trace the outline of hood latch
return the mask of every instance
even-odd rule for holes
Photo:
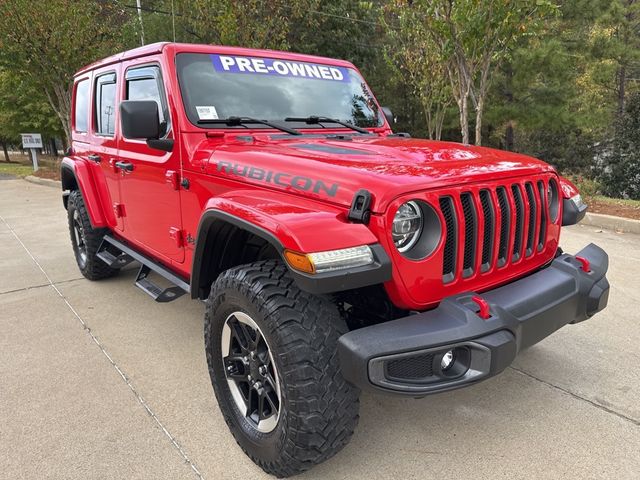
[[[347,218],[354,223],[360,223],[368,225],[371,213],[370,209],[372,198],[371,194],[367,189],[362,189],[357,191],[353,198]]]

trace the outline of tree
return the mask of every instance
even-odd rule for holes
[[[8,84],[8,73],[0,70],[0,143],[2,146],[5,162],[11,162],[8,152],[8,144],[17,143],[18,134],[13,117],[16,108],[12,104],[11,99],[5,90],[5,89]]]
[[[529,154],[543,159],[563,171],[593,176],[596,172],[593,160],[599,150],[610,151],[610,139],[613,132],[612,123],[616,108],[616,62],[603,56],[602,38],[606,33],[602,23],[612,4],[607,0],[565,0],[560,4],[557,15],[545,22],[535,36],[520,37],[497,70],[488,97],[492,101],[484,120],[491,134],[488,140],[492,145]]]
[[[380,51],[376,42],[384,33],[378,24],[379,8],[374,2],[354,0],[324,0],[310,2],[305,10],[305,17],[300,21],[293,23],[290,28],[289,43],[291,49],[298,52],[349,60],[370,74],[374,74],[375,70],[383,64],[379,55]]]
[[[601,177],[605,194],[616,197],[624,197],[640,200],[640,92],[637,92],[627,100],[623,115],[617,119],[612,151],[607,157]]]
[[[640,60],[640,3],[636,0],[612,0],[595,23],[592,30],[591,44],[594,60],[599,60],[598,67],[607,71],[613,70],[612,77],[604,76],[605,80],[604,85],[613,95],[616,101],[616,112],[618,117],[622,116],[625,110],[627,86],[633,73],[637,76],[640,71],[638,64]]]
[[[540,20],[554,10],[552,4],[545,0],[525,0],[517,2],[502,0],[479,1],[475,0],[406,0],[406,7],[415,9],[417,15],[421,16],[425,27],[438,49],[441,61],[445,64],[452,90],[459,112],[462,139],[464,143],[469,143],[469,101],[475,109],[475,143],[479,145],[482,140],[482,120],[485,109],[487,95],[493,71],[505,57],[515,40],[522,36],[530,35],[540,26]]]
[[[446,113],[452,99],[450,86],[447,74],[447,59],[442,59],[431,36],[425,31],[422,19],[415,9],[407,8],[403,1],[393,1],[387,5],[382,20],[385,24],[388,38],[384,51],[387,60],[397,72],[408,83],[420,102],[427,126],[427,133],[430,139],[440,140]]]
[[[60,122],[67,140],[71,139],[70,112],[73,74],[84,65],[122,50],[127,43],[125,25],[128,21],[128,14],[111,2],[95,1],[37,0],[3,0],[0,4],[0,66],[26,77],[45,96]]]
[[[288,36],[292,25],[303,20],[308,9],[316,7],[320,0],[303,0],[296,2],[284,0],[180,0],[175,3],[180,16],[181,27],[190,35],[202,43],[213,43],[223,45],[234,45],[253,48],[288,49]]]
[[[5,160],[10,161],[7,150],[7,145],[16,145],[20,143],[20,133],[35,132],[41,133],[46,137],[58,137],[63,134],[61,125],[43,93],[26,77],[15,72],[0,68],[0,144],[2,144]]]

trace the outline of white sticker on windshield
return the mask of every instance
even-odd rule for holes
[[[215,106],[195,106],[197,112],[199,120],[214,120],[219,118]]]

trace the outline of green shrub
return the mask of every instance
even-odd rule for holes
[[[640,91],[631,96],[628,101],[624,113],[616,123],[611,153],[606,159],[601,167],[600,180],[602,184],[603,193],[608,196],[623,198],[640,199]]]
[[[592,179],[582,175],[567,175],[567,178],[574,183],[577,187],[582,196],[587,198],[595,196],[601,194],[602,190],[602,186],[596,179]]]

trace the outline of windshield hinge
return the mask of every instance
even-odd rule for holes
[[[403,132],[400,132],[396,133],[392,133],[387,135],[387,138],[411,138],[411,136],[409,133]]]
[[[357,191],[352,201],[350,209],[348,213],[348,219],[355,223],[361,223],[367,225],[369,224],[371,214],[370,209],[372,198],[371,194],[367,189],[362,189]]]

